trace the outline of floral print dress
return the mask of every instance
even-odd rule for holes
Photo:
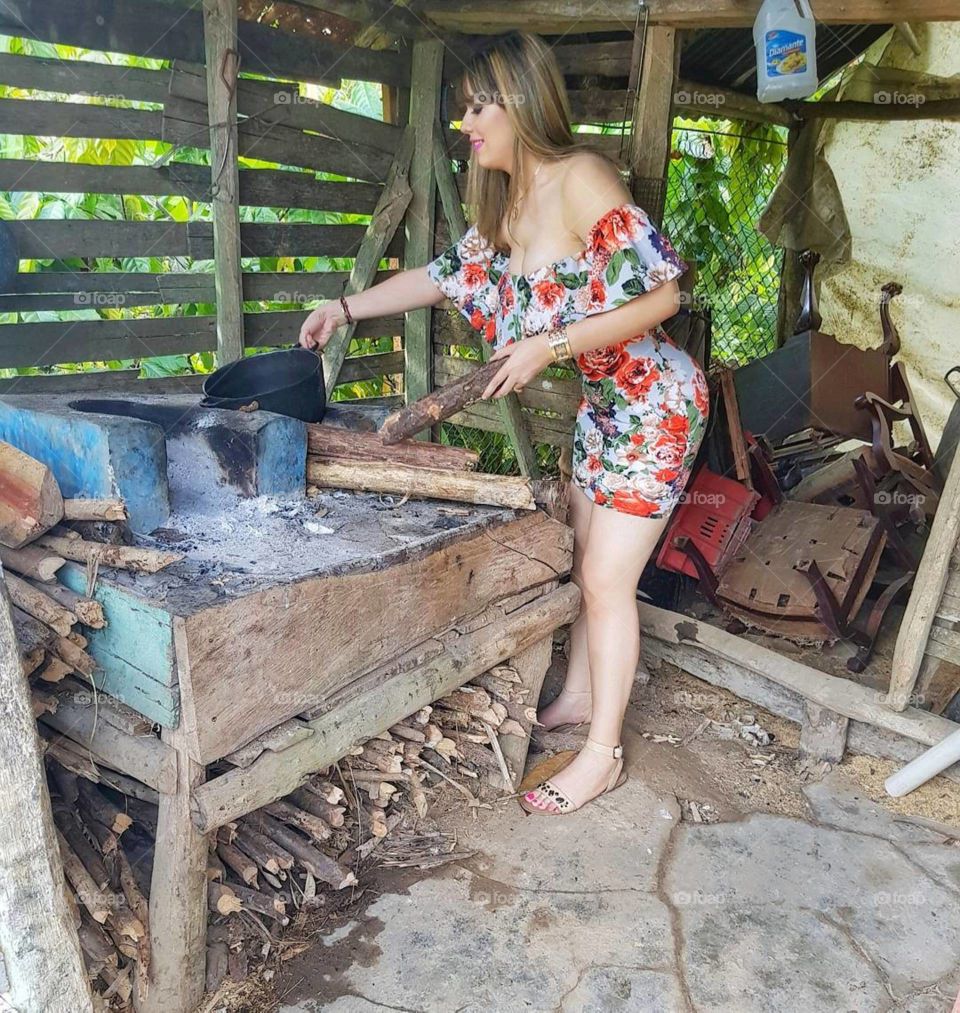
[[[621,342],[580,354],[575,360],[583,378],[573,445],[573,480],[594,503],[629,514],[653,518],[667,517],[681,497],[702,439],[709,405],[706,380],[700,367],[658,326]],[[525,275],[511,275],[508,256],[490,247],[472,225],[461,239],[426,266],[429,276],[495,350],[534,334],[616,308],[682,274],[688,268],[639,206],[625,203],[608,211],[590,228],[586,248]]]

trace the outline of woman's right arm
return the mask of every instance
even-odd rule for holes
[[[347,304],[354,321],[394,315],[419,308],[440,304],[445,297],[428,274],[426,266],[401,272],[370,288],[346,297]],[[299,344],[306,348],[319,350],[323,349],[336,329],[347,322],[339,299],[333,299],[313,310],[307,317],[300,330]]]

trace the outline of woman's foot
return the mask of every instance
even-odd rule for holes
[[[607,790],[614,772],[622,763],[621,758],[608,755],[615,751],[609,746],[602,746],[599,750],[585,747],[568,765],[550,778],[548,783],[553,786],[579,808]],[[535,788],[522,796],[526,805],[544,812],[559,813],[562,808],[540,788]]]
[[[592,710],[591,691],[573,691],[563,688],[558,696],[536,716],[543,731],[549,731],[565,725],[575,725],[589,722]]]

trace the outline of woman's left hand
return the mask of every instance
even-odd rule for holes
[[[553,359],[545,334],[541,333],[504,346],[490,357],[489,362],[503,360],[503,366],[497,372],[481,395],[483,399],[503,397],[512,392],[522,390],[525,384],[537,376]]]

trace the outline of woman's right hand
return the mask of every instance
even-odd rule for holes
[[[310,312],[300,329],[299,344],[305,348],[320,351],[325,347],[333,333],[336,329],[346,323],[346,319],[338,300],[331,300]]]

